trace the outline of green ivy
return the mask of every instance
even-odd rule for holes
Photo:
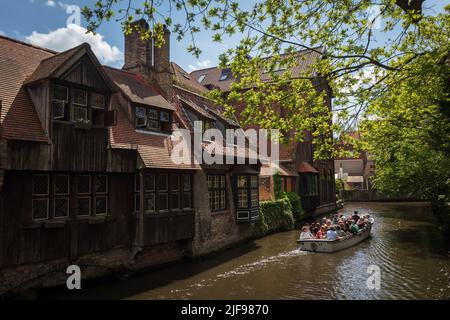
[[[277,172],[274,176],[273,174],[274,188],[274,193],[275,199],[279,199],[283,198],[282,181],[281,176],[279,172]]]
[[[305,213],[302,207],[301,203],[301,199],[299,195],[297,193],[293,192],[288,192],[284,193],[284,195],[288,200],[290,203],[294,220],[296,226],[298,226],[300,223],[305,217],[304,218]]]
[[[256,228],[256,235],[260,236],[268,233],[268,232],[279,231],[292,230],[294,227],[294,219],[291,205],[287,197],[273,201],[265,201],[260,203],[260,217],[259,222]]]

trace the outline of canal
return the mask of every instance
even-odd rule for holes
[[[429,208],[425,203],[349,203],[340,212],[347,214],[357,210],[361,213],[369,212],[374,216],[375,220],[371,238],[356,246],[334,254],[323,254],[302,252],[298,250],[295,240],[299,236],[297,231],[278,233],[202,259],[167,267],[142,274],[138,274],[122,280],[106,280],[84,283],[81,292],[70,293],[62,289],[45,290],[39,293],[39,298],[86,299],[348,299],[450,299],[450,244],[448,239],[443,238],[437,230]],[[369,274],[366,269],[372,265],[379,266],[381,285],[379,290],[369,290],[366,283]]]

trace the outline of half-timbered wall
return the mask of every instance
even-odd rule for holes
[[[58,219],[52,218],[53,202],[49,199],[49,219],[34,221],[32,217],[33,203],[32,181],[34,172],[27,172],[7,171],[5,175],[5,185],[3,190],[0,194],[0,253],[0,268],[40,262],[63,258],[73,259],[86,254],[102,251],[119,247],[129,247],[131,243],[130,237],[131,233],[130,220],[133,204],[133,195],[131,191],[133,186],[133,174],[108,174],[108,212],[106,216],[97,217],[93,214],[82,217],[76,214],[77,206],[76,181],[74,174],[67,173],[70,177],[70,192],[68,196],[70,202],[68,218]]]

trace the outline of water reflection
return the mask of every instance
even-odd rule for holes
[[[295,241],[298,236],[297,232],[279,233],[205,259],[174,266],[136,276],[126,280],[86,284],[82,292],[69,294],[53,290],[42,292],[40,297],[86,298],[171,299],[450,299],[450,265],[448,253],[450,246],[448,240],[443,238],[436,230],[428,206],[421,203],[351,203],[342,210],[344,214],[358,210],[363,213],[370,212],[375,218],[375,224],[372,230],[372,237],[359,245],[333,254],[310,253],[299,251]],[[366,283],[368,275],[366,268],[371,265],[378,265],[381,271],[381,290],[368,290]]]

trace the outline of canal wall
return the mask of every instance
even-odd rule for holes
[[[366,201],[422,201],[416,197],[404,195],[402,196],[395,196],[385,195],[380,193],[375,190],[344,190],[343,195],[344,201],[350,202],[355,201],[355,202]]]

